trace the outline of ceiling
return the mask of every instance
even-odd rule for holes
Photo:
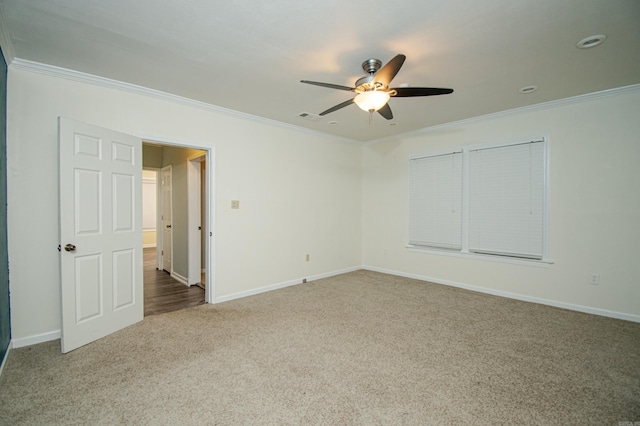
[[[640,0],[384,0],[320,0],[221,1],[199,0],[0,0],[0,21],[4,38],[15,58],[82,72],[149,88],[232,110],[359,141],[372,141],[444,123],[583,94],[640,83]],[[299,83],[304,79],[353,87],[356,80],[364,75],[361,62],[374,57],[385,63],[400,52],[408,58],[390,86],[400,85],[453,88],[453,95],[390,99],[395,119],[388,121],[376,113],[371,117],[354,104],[314,121],[298,116],[302,112],[316,114],[353,97],[353,93]],[[577,41],[599,33],[608,36],[602,45],[586,49],[576,48]],[[519,93],[520,88],[532,85],[540,87],[528,95]]]

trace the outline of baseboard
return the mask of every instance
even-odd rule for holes
[[[13,348],[18,348],[32,345],[46,342],[59,339],[61,338],[61,331],[59,330],[40,334],[12,340]]]
[[[9,341],[9,344],[2,360],[0,363],[0,376],[1,378],[2,374],[7,358],[8,360],[9,353],[12,347],[12,343],[13,342]]]
[[[640,315],[636,315],[624,313],[586,306],[573,304],[547,299],[535,297],[492,289],[468,284],[419,275],[381,268],[373,267],[364,265],[362,269],[408,278],[461,288],[472,291],[518,300],[546,305],[585,313],[640,323]]]
[[[181,275],[174,272],[171,272],[170,276],[182,284],[186,285],[184,286],[189,286],[187,278],[182,276]]]
[[[149,244],[143,244],[143,248],[155,248],[156,246],[156,244],[155,243],[151,243]]]
[[[299,278],[254,289],[242,292],[235,293],[225,296],[215,297],[213,303],[220,303],[255,295],[295,285],[302,284],[305,279],[307,283],[317,280],[355,271],[362,269],[362,267],[357,266],[321,274],[314,275],[303,278]]]

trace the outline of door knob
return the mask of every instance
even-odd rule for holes
[[[173,226],[169,225],[166,225],[166,228],[170,228]]]
[[[66,252],[72,252],[76,250],[76,246],[72,244],[66,244],[64,248]]]

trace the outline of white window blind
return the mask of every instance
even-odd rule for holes
[[[545,190],[545,153],[543,140],[521,144],[469,150],[469,251],[528,258],[541,259],[543,255],[543,241]]]
[[[413,245],[453,249],[461,249],[462,233],[461,229],[462,219],[462,151],[438,155],[410,159],[409,172],[410,178],[409,193],[409,243]]]

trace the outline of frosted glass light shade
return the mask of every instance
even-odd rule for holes
[[[357,95],[354,99],[354,101],[358,106],[358,107],[367,112],[372,111],[376,111],[383,107],[387,103],[390,98],[389,92],[370,90],[372,91],[366,91]]]

